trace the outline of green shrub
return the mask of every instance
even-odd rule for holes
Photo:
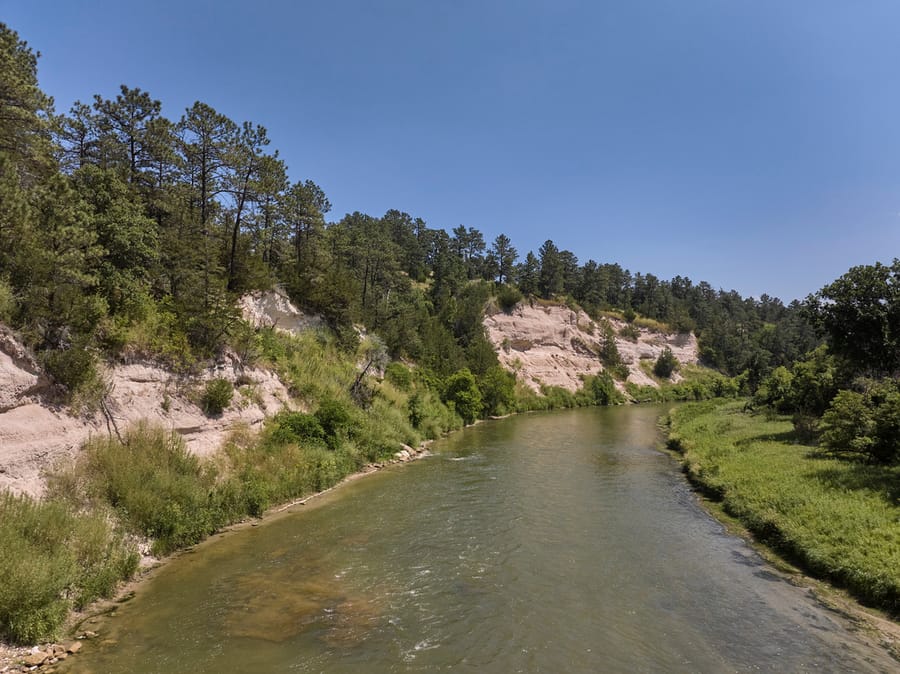
[[[385,379],[402,391],[410,391],[412,384],[412,374],[409,368],[397,361],[392,361],[385,368]]]
[[[516,378],[514,374],[497,365],[490,368],[478,379],[478,387],[482,394],[484,413],[488,415],[502,415],[507,413],[515,407],[515,390]]]
[[[333,450],[343,440],[348,439],[355,418],[351,410],[352,406],[349,402],[345,402],[334,398],[324,398],[315,413],[315,417],[323,429],[325,440]]]
[[[511,313],[517,304],[522,301],[523,296],[519,289],[514,286],[504,284],[499,289],[497,293],[497,300],[500,307],[507,314]]]
[[[892,381],[872,383],[863,393],[849,390],[839,391],[824,414],[821,421],[821,445],[833,453],[861,457],[876,463],[887,464],[897,463],[900,458],[900,393]]]
[[[122,535],[114,530],[102,514],[78,515],[68,506],[59,501],[35,501],[29,497],[3,492],[0,496],[0,638],[17,643],[32,643],[56,638],[70,608],[80,608],[97,597],[110,597],[119,581],[131,576],[137,568],[138,555],[134,547],[126,543]]]
[[[58,383],[71,392],[88,383],[97,377],[96,362],[93,354],[82,348],[72,347],[64,349],[55,349],[44,351],[41,356],[42,365],[49,375]]]
[[[226,379],[220,378],[216,378],[208,381],[205,386],[201,401],[201,406],[205,414],[209,416],[217,416],[221,415],[231,402],[234,392],[234,388],[231,382]]]
[[[606,323],[600,345],[599,357],[604,366],[614,378],[620,381],[624,381],[628,376],[628,368],[624,363],[618,350],[615,339],[615,333],[609,323]]]
[[[637,342],[640,336],[640,331],[637,327],[632,324],[627,324],[619,330],[619,336],[632,342]]]
[[[593,404],[604,406],[618,404],[624,402],[624,397],[617,389],[614,381],[610,374],[604,371],[595,376],[585,379],[585,389],[589,391],[591,398]]]
[[[444,399],[448,404],[452,404],[454,409],[467,424],[473,423],[481,414],[483,410],[482,397],[474,376],[467,367],[456,372],[448,378],[445,389]]]
[[[11,286],[2,278],[0,278],[0,321],[10,323],[15,313],[16,307],[15,297]]]
[[[270,435],[273,441],[283,444],[292,442],[311,441],[325,441],[325,432],[318,418],[314,415],[298,412],[281,412],[274,417],[273,422],[275,426]]]
[[[653,371],[656,376],[665,379],[669,379],[678,368],[679,364],[673,353],[669,347],[666,347],[660,354],[654,366]]]
[[[216,476],[212,466],[205,464],[188,452],[180,435],[160,428],[139,424],[127,432],[123,443],[114,438],[97,438],[86,443],[70,475],[52,475],[49,481],[50,492],[71,497],[80,495],[92,502],[105,502],[115,509],[124,522],[135,531],[155,539],[154,552],[164,554],[178,548],[196,543],[229,521],[235,514],[222,511],[215,499]]]
[[[463,424],[463,420],[437,397],[433,391],[427,389],[415,391],[410,397],[407,404],[408,418],[413,427],[422,433],[426,438],[435,439],[450,431],[460,428]]]

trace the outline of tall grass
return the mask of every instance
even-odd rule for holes
[[[137,567],[139,557],[135,549],[101,512],[88,515],[76,514],[71,507],[61,501],[40,501],[4,492],[0,494],[0,638],[19,643],[30,643],[55,638],[71,607],[79,608],[96,598],[110,596],[119,581],[132,575]]]
[[[720,499],[726,512],[742,521],[756,536],[815,575],[849,589],[859,600],[900,614],[900,467],[884,467],[823,457],[796,442],[791,421],[784,417],[762,417],[743,412],[744,401],[710,401],[677,408],[670,416],[670,446],[681,451],[684,468],[691,479],[713,497]]]
[[[76,463],[71,468],[58,470],[48,478],[48,493],[88,508],[107,503],[131,530],[153,540],[154,553],[163,554],[195,543],[243,513],[233,512],[217,498],[217,478],[214,466],[189,453],[179,434],[159,428],[139,423],[127,432],[122,442],[112,437],[93,439],[86,443]]]

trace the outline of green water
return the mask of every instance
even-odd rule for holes
[[[890,671],[897,664],[864,644],[803,591],[780,579],[750,550],[701,511],[670,458],[656,451],[659,408],[634,406],[521,416],[478,425],[434,446],[434,456],[359,480],[271,522],[218,537],[162,568],[115,616],[94,627],[102,634],[66,665],[73,672],[601,672]]]

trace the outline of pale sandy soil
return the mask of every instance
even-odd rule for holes
[[[26,350],[11,332],[0,326],[0,488],[39,497],[44,490],[43,472],[58,462],[71,459],[88,438],[126,430],[134,421],[148,421],[179,432],[192,452],[203,456],[217,449],[232,430],[240,425],[254,427],[289,403],[290,396],[284,384],[271,372],[255,368],[243,368],[235,356],[228,356],[192,377],[178,376],[151,362],[109,365],[103,374],[109,391],[106,401],[109,418],[101,412],[79,416],[53,403],[49,383]],[[247,319],[257,325],[273,326],[290,332],[320,325],[320,319],[301,314],[279,293],[248,295],[241,303]],[[218,417],[207,417],[198,404],[204,383],[213,378],[226,378],[237,386],[231,405]]]
[[[603,335],[602,326],[593,320],[583,311],[574,311],[563,305],[544,306],[522,302],[509,314],[500,312],[486,317],[484,322],[488,336],[497,351],[501,364],[516,372],[520,379],[537,392],[542,384],[561,387],[570,391],[577,391],[582,385],[582,376],[597,373],[604,368],[597,354]],[[698,345],[694,334],[660,334],[641,328],[637,341],[633,342],[617,335],[626,323],[613,319],[603,319],[609,321],[615,331],[617,348],[629,371],[628,381],[641,385],[659,386],[641,367],[641,360],[654,363],[664,348],[669,347],[678,361],[683,364],[696,364],[698,360]],[[679,381],[677,372],[673,379]]]

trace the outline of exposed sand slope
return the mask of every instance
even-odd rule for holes
[[[178,376],[150,362],[109,366],[104,375],[110,387],[106,405],[116,426],[123,432],[134,422],[144,419],[174,430],[185,438],[188,448],[198,454],[207,454],[218,448],[231,430],[240,424],[255,426],[290,402],[290,396],[284,384],[271,372],[252,368],[242,368],[234,357],[228,357],[191,378]],[[44,490],[42,471],[59,461],[75,455],[82,443],[91,436],[115,432],[111,422],[101,413],[78,418],[50,401],[49,383],[27,351],[8,330],[0,326],[0,488],[37,496]],[[303,315],[293,307],[282,293],[249,295],[240,302],[246,318],[257,325],[275,326],[288,331],[297,331],[322,324],[319,318]],[[222,376],[238,385],[231,404],[220,417],[208,418],[197,404],[205,381]]]
[[[604,330],[583,311],[576,312],[563,305],[544,306],[522,302],[510,313],[498,313],[485,317],[485,325],[489,338],[497,350],[501,364],[517,373],[520,379],[536,391],[544,384],[561,387],[571,391],[579,389],[582,384],[581,376],[596,373],[603,368],[598,355]],[[626,323],[613,319],[604,319],[609,321],[616,333],[617,348],[629,371],[628,381],[641,385],[658,385],[640,367],[640,360],[655,361],[667,345],[681,364],[696,364],[698,356],[697,340],[693,334],[660,334],[641,328],[637,341],[633,342],[617,335]]]

